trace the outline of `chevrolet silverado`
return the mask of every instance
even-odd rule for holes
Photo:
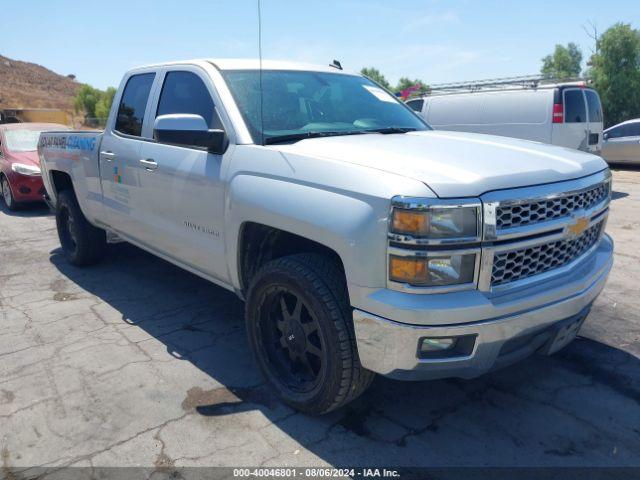
[[[98,261],[107,251],[108,238],[127,241],[239,295],[245,301],[248,341],[264,377],[286,403],[302,411],[320,414],[344,405],[365,391],[376,373],[398,379],[421,380],[448,377],[470,378],[515,362],[535,352],[551,354],[571,342],[604,285],[612,264],[613,241],[604,233],[611,193],[611,177],[605,161],[591,154],[528,141],[469,133],[436,131],[384,89],[367,78],[335,68],[285,62],[248,60],[196,60],[147,66],[126,73],[116,95],[104,132],[67,131],[40,135],[39,150],[47,198],[55,211],[60,242],[71,264],[88,265]]]

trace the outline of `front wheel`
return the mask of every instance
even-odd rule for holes
[[[282,400],[297,410],[312,414],[323,414],[342,406],[359,396],[370,384],[375,375],[360,365],[355,344],[351,312],[343,272],[331,259],[317,254],[298,254],[274,260],[262,267],[253,280],[247,296],[246,319],[249,342],[264,376]]]
[[[8,180],[3,174],[1,177],[0,187],[2,192],[2,197],[5,204],[10,211],[14,211],[19,207],[12,193],[10,185]]]
[[[56,222],[60,242],[69,262],[77,266],[83,266],[95,263],[102,259],[106,251],[106,232],[90,224],[82,212],[73,191],[69,190],[63,190],[58,195],[56,210]]]

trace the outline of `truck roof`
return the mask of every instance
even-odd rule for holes
[[[194,59],[153,64],[138,67],[132,70],[173,65],[186,65],[184,64],[196,65],[205,63],[212,64],[220,70],[256,70],[260,68],[260,59],[239,58],[241,59],[226,58],[221,59],[209,58],[203,59]],[[262,70],[286,70],[313,71],[337,73],[354,74],[327,65],[323,65],[299,62],[262,59]]]

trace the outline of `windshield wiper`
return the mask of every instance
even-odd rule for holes
[[[354,135],[367,133],[366,131],[360,130],[348,131],[313,131],[282,135],[267,137],[263,140],[265,145],[297,141],[310,138],[326,137],[333,136]]]
[[[392,134],[397,133],[403,133],[412,132],[418,129],[414,127],[404,127],[390,126],[388,127],[384,127],[373,129],[366,129],[365,132],[370,133]]]
[[[267,137],[263,140],[265,145],[298,141],[303,139],[334,136],[354,135],[372,133],[390,134],[411,132],[418,130],[414,127],[404,127],[390,126],[388,127],[384,127],[372,129],[337,131],[316,131],[302,132],[290,134]]]

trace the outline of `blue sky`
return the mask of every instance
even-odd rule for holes
[[[393,83],[401,76],[418,77],[429,83],[468,80],[537,73],[542,57],[553,50],[555,44],[573,41],[580,45],[586,58],[594,45],[582,28],[595,21],[600,32],[619,20],[640,28],[640,0],[523,1],[471,0],[378,1],[374,0],[312,1],[262,0],[264,58],[295,60],[326,64],[337,57],[348,70],[358,70],[364,66],[377,66]],[[61,74],[75,73],[80,81],[102,88],[118,84],[124,71],[135,66],[162,61],[204,57],[257,57],[257,0],[114,0],[90,1],[69,0],[3,1],[3,34],[0,38],[0,55],[41,64]]]

